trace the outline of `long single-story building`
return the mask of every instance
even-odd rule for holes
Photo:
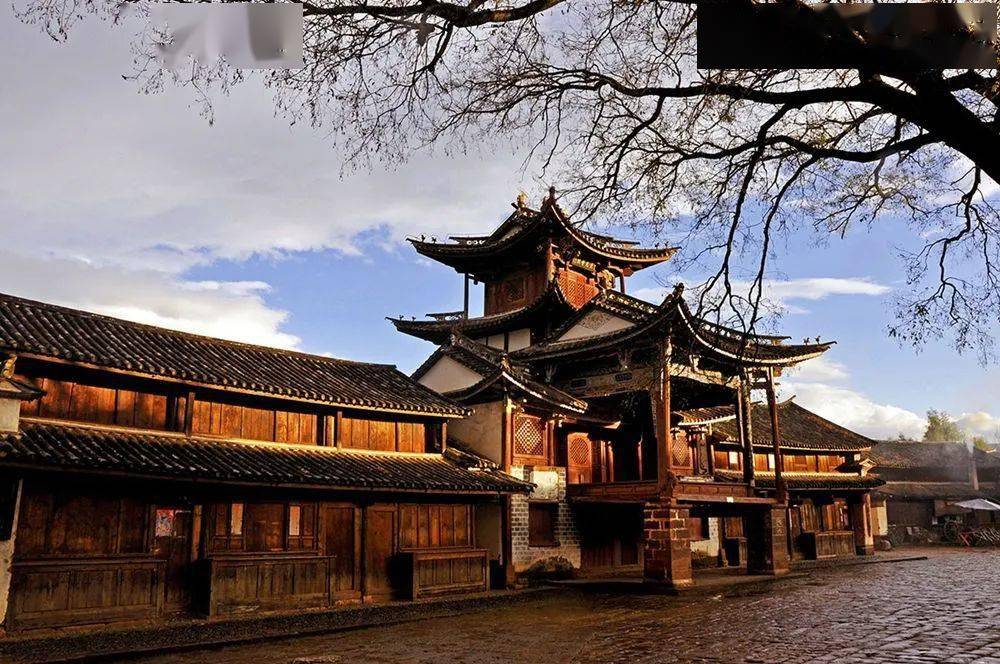
[[[892,440],[878,442],[869,454],[869,459],[886,483],[878,489],[875,499],[877,536],[902,540],[912,537],[923,539],[946,520],[969,517],[969,510],[956,507],[954,503],[979,498],[1000,499],[999,473],[1000,469],[1000,455],[978,449],[964,442],[932,442]]]
[[[500,541],[480,534],[483,515],[532,485],[503,473],[483,459],[447,450],[447,424],[467,414],[464,408],[409,379],[392,366],[361,363],[227,341],[153,327],[0,294],[0,617],[5,631],[194,616],[219,617],[259,611],[320,608],[346,602],[377,601],[489,589],[491,559],[503,561]]]

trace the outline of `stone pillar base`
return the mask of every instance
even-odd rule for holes
[[[747,518],[748,531],[746,533],[748,547],[748,560],[747,571],[751,574],[781,575],[789,572],[790,564],[787,546],[787,507],[783,505],[757,510]]]
[[[690,508],[667,503],[651,502],[643,506],[644,530],[644,577],[646,581],[661,584],[676,590],[690,588],[693,584],[692,566],[689,539],[689,526]]]

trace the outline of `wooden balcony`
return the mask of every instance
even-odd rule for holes
[[[592,483],[570,484],[566,487],[569,500],[576,502],[607,503],[642,503],[656,498],[658,490],[656,480],[645,480],[641,481],[624,481],[605,483]],[[710,481],[689,481],[681,480],[677,490],[677,499],[686,502],[745,504],[771,504],[775,502],[773,498],[757,496],[752,488],[742,483]]]
[[[577,502],[604,503],[642,503],[655,498],[657,491],[657,482],[653,480],[644,480],[640,481],[624,481],[604,483],[567,484],[567,493],[569,500]]]

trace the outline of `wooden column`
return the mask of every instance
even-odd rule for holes
[[[782,504],[787,504],[788,500],[787,488],[783,476],[783,456],[780,443],[780,436],[779,417],[774,385],[774,371],[770,367],[767,372],[766,390],[771,422],[771,427],[775,472],[776,500]]]
[[[751,398],[750,376],[745,372],[740,375],[737,407],[742,450],[743,481],[751,486],[755,486],[754,460],[753,455],[752,406]]]
[[[468,319],[469,317],[470,284],[469,283],[470,278],[468,274],[464,274],[464,301],[463,310],[464,318]]]
[[[194,406],[195,402],[195,393],[191,391],[186,394],[183,427],[183,433],[187,436],[192,436]]]
[[[855,548],[857,555],[874,555],[874,537],[871,519],[871,496],[866,492],[863,496],[850,498],[849,511],[852,528],[854,535]]]
[[[657,476],[658,488],[662,494],[669,493],[672,489],[671,485],[673,480],[671,457],[672,438],[671,429],[670,361],[672,354],[669,335],[663,345],[660,360],[660,367],[657,384],[654,388],[651,401],[654,409],[654,420],[657,445]]]
[[[343,439],[343,411],[339,410],[336,413],[334,420],[334,431],[333,440],[334,446],[338,449],[342,447]]]

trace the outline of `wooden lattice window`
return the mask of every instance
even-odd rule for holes
[[[559,284],[568,302],[572,305],[576,307],[582,306],[596,295],[598,291],[596,285],[589,283],[584,275],[568,270],[562,270],[559,274]]]
[[[672,458],[675,466],[686,467],[691,467],[691,452],[687,437],[682,431],[672,436]]]
[[[592,440],[584,433],[570,433],[567,438],[567,481],[571,483],[588,483],[592,481]]]
[[[591,462],[591,441],[585,434],[571,435],[568,441],[568,459],[570,464],[577,466],[589,466]]]
[[[514,303],[519,302],[525,298],[525,279],[522,275],[507,280],[503,283],[502,292],[505,303]]]
[[[519,456],[524,456],[544,458],[545,454],[545,433],[546,425],[540,418],[528,415],[517,415],[515,419],[514,432],[514,455]]]

